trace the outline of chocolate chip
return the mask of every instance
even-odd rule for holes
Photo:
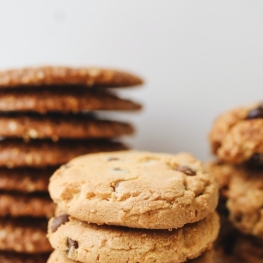
[[[251,169],[258,170],[256,169],[262,170],[263,166],[263,154],[261,153],[257,153],[253,154],[249,160],[248,160],[246,164],[247,164],[247,166]]]
[[[254,109],[249,112],[246,119],[252,119],[263,118],[263,107],[262,105],[260,106],[259,107]]]
[[[59,216],[54,218],[51,225],[51,231],[54,232],[62,225],[69,221],[69,216],[67,214],[63,214]]]
[[[176,170],[184,173],[187,175],[193,176],[196,175],[196,172],[194,171],[190,168],[186,166],[182,165],[177,167],[176,166]]]
[[[69,248],[69,250],[72,246],[73,247],[77,249],[79,247],[78,242],[71,239],[72,238],[67,237],[67,245]]]

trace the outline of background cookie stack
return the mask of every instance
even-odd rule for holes
[[[200,254],[211,248],[219,229],[219,224],[217,215],[214,211],[217,205],[218,190],[214,178],[205,172],[203,165],[192,156],[185,153],[174,155],[134,151],[125,151],[112,153],[101,153],[79,156],[57,170],[50,179],[49,190],[52,198],[57,205],[57,216],[50,220],[48,237],[52,246],[55,250],[47,263],[62,262],[81,262],[85,263],[102,262],[113,262],[118,263],[125,262],[184,262],[189,259],[197,258]],[[200,259],[193,262],[213,262],[209,255],[205,255]]]
[[[2,138],[0,145],[0,262],[21,262],[25,263],[38,262],[46,262],[51,247],[46,237],[47,219],[52,216],[55,208],[49,196],[47,188],[50,175],[62,164],[67,162],[72,158],[81,154],[94,152],[122,150],[127,148],[121,143],[111,139],[125,135],[133,134],[133,127],[128,123],[113,121],[101,120],[89,112],[96,110],[140,110],[140,105],[129,100],[119,98],[113,92],[105,88],[114,87],[124,87],[137,85],[142,83],[141,79],[128,73],[111,70],[92,68],[82,68],[42,67],[40,68],[30,68],[0,72],[0,134]]]
[[[219,161],[209,164],[210,173],[216,177],[219,183],[221,190],[221,205],[220,210],[223,220],[221,239],[218,245],[226,244],[223,248],[230,260],[235,261],[251,263],[256,262],[263,262],[263,158],[263,106],[257,103],[249,106],[234,109],[221,115],[216,121],[210,133],[210,139],[212,151],[217,155]]]

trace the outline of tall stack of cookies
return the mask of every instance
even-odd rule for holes
[[[140,109],[140,105],[132,101],[118,97],[109,87],[126,87],[141,84],[142,80],[136,76],[131,74],[114,70],[90,68],[41,67],[39,68],[29,68],[0,72],[0,214],[0,262],[24,263],[45,262],[52,249],[46,237],[47,221],[54,213],[55,206],[49,196],[47,187],[50,176],[60,165],[79,155],[94,152],[124,150],[128,147],[114,139],[124,135],[131,135],[135,129],[128,123],[100,119],[93,111],[100,110],[111,110],[132,111]]]
[[[208,254],[198,258],[202,253],[210,249],[217,236],[219,228],[218,216],[214,211],[217,205],[218,191],[214,178],[206,172],[201,162],[196,160],[192,155],[185,153],[174,155],[135,151],[121,151],[123,152],[97,153],[77,157],[59,168],[51,177],[49,187],[51,197],[57,205],[56,217],[49,220],[48,237],[54,250],[47,263],[78,262],[86,263],[103,262],[128,263],[143,262],[193,262],[213,262]]]
[[[237,108],[223,114],[216,120],[210,134],[211,147],[214,154],[218,157],[218,161],[209,164],[210,173],[216,177],[219,183],[221,190],[221,207],[219,210],[223,217],[227,217],[222,226],[224,233],[225,251],[233,261],[246,262],[250,263],[257,262],[263,262],[263,182],[263,105],[259,103]],[[231,229],[230,223],[235,227]]]

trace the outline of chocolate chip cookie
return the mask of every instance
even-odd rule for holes
[[[218,197],[218,190],[214,178],[207,173],[201,162],[196,160],[192,155],[184,153],[176,155],[134,151],[124,151],[120,152],[101,153],[86,155],[76,158],[55,172],[50,181],[49,189],[51,197],[58,206],[68,214],[80,220],[100,224],[117,225],[138,228],[167,229],[183,227],[183,225],[201,220],[213,211],[217,205]]]
[[[212,152],[221,160],[228,163],[236,163],[251,162],[256,165],[263,165],[263,106],[259,103],[255,104],[238,108],[221,115],[215,122],[209,135]]]

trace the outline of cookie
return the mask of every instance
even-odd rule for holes
[[[4,166],[9,168],[18,167],[38,167],[55,166],[63,164],[75,157],[81,155],[88,153],[98,152],[105,151],[113,151],[124,150],[128,148],[122,143],[104,140],[74,140],[62,141],[54,142],[46,140],[32,140],[29,142],[25,142],[21,140],[7,139],[0,142],[0,167]]]
[[[111,121],[97,119],[88,115],[47,115],[43,116],[39,115],[19,114],[12,115],[0,114],[0,136],[7,138],[14,138],[35,139],[51,138],[54,142],[61,138],[64,139],[78,139],[101,138],[112,138],[132,134],[134,131],[132,125],[123,122]]]
[[[47,262],[48,263],[81,263],[78,261],[74,261],[68,258],[63,252],[56,250],[54,250],[50,256]],[[187,260],[187,263],[214,263],[212,256],[210,251],[206,252],[204,252],[201,256],[195,259],[191,260]],[[93,261],[96,262],[100,262],[98,261]]]
[[[217,210],[221,216],[222,215],[228,216],[228,211],[226,207],[227,195],[229,183],[230,180],[233,172],[233,166],[222,162],[216,161],[212,162],[210,162],[206,164],[206,168],[209,174],[210,174],[215,177],[219,187],[219,191],[220,195],[219,196],[219,200]]]
[[[45,217],[49,218],[53,216],[55,209],[55,205],[47,194],[24,194],[16,193],[0,192],[0,217],[7,216],[18,217],[22,216]]]
[[[244,166],[240,166],[233,169],[232,177],[229,184],[227,207],[229,211],[229,217],[234,226],[244,233],[254,235],[263,238],[263,175],[263,171],[259,170],[251,170]]]
[[[53,248],[62,251],[68,258],[85,263],[92,262],[147,262],[183,262],[188,259],[195,258],[208,248],[210,248],[217,235],[219,228],[219,221],[216,213],[212,213],[202,220],[192,224],[186,224],[183,228],[166,230],[160,230],[138,229],[103,225],[102,227],[95,224],[85,223],[71,217],[62,219],[57,217],[50,220],[48,230],[48,237]]]
[[[141,105],[130,100],[120,98],[112,92],[99,89],[100,90],[89,89],[91,90],[76,89],[70,90],[67,88],[64,89],[48,90],[40,88],[36,91],[31,89],[6,91],[0,91],[0,111],[11,112],[37,112],[43,114],[49,112],[60,112],[67,113],[71,112],[76,113],[82,111],[107,110],[113,110],[132,111],[141,109]]]
[[[138,77],[132,74],[126,72],[109,69],[98,68],[92,67],[81,67],[77,68],[63,67],[59,67],[43,66],[41,67],[32,67],[17,69],[9,70],[0,72],[0,87],[9,89],[13,87],[17,87],[21,88],[25,86],[36,87],[46,85],[81,85],[87,87],[93,87],[97,86],[102,87],[127,87],[142,84],[142,80]]]
[[[15,191],[28,193],[33,192],[48,192],[48,187],[49,179],[50,177],[58,167],[52,167],[39,169],[29,168],[23,168],[9,169],[4,167],[0,167],[0,191]]]
[[[221,115],[215,122],[213,127],[209,135],[212,152],[217,155],[220,160],[230,163],[240,163],[250,161],[256,164],[263,165],[263,108],[262,104],[254,104],[242,108],[238,108]]]
[[[84,221],[100,224],[116,225],[140,228],[165,229],[182,227],[183,225],[201,220],[215,209],[218,199],[218,190],[214,178],[205,172],[203,165],[190,154],[184,153],[176,155],[134,151],[117,152],[85,155],[75,159],[55,172],[50,181],[49,188],[51,197],[58,206],[68,214]]]
[[[32,254],[37,253],[46,253],[52,251],[52,249],[48,240],[46,237],[47,221],[46,219],[36,218],[38,219],[30,218],[19,218],[15,219],[11,218],[0,218],[0,250],[11,251],[22,253],[28,253]]]
[[[0,251],[0,262],[3,263],[46,263],[49,256],[49,254],[30,254],[18,253],[12,252]]]

